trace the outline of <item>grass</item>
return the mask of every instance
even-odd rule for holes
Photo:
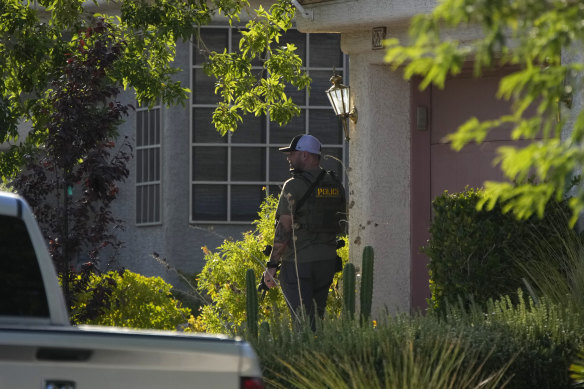
[[[541,299],[538,304],[519,293],[519,302],[515,304],[508,298],[490,302],[486,311],[476,307],[469,310],[450,306],[447,316],[419,315],[383,316],[381,321],[364,323],[340,317],[325,318],[314,333],[307,325],[295,329],[285,324],[263,331],[258,338],[250,340],[261,360],[268,388],[391,388],[566,388],[573,386],[567,370],[577,354],[583,332],[581,321],[564,306]]]
[[[519,266],[526,275],[526,283],[535,300],[540,296],[545,296],[552,301],[561,304],[569,305],[580,316],[584,315],[584,239],[582,234],[571,228],[566,215],[558,214],[557,219],[552,225],[553,229],[551,237],[532,235],[528,241],[518,243],[516,251],[516,259]]]
[[[276,373],[277,380],[267,380],[275,388],[286,388],[313,389],[330,388],[347,389],[351,388],[374,389],[380,388],[391,389],[423,389],[430,388],[443,389],[466,388],[501,388],[505,386],[502,379],[508,365],[489,375],[483,373],[484,364],[477,353],[473,351],[469,343],[457,338],[450,339],[436,339],[427,352],[417,351],[411,339],[398,346],[387,342],[382,342],[375,348],[363,349],[361,354],[354,355],[344,354],[336,356],[315,351],[305,351],[290,361],[280,360],[281,364],[289,370],[287,374]]]

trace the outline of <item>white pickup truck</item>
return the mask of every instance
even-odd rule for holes
[[[142,331],[90,326],[71,326],[57,277],[43,237],[32,213],[24,200],[16,195],[0,192],[0,388],[33,389],[125,389],[242,388],[249,389],[264,388],[257,357],[248,343],[227,337],[196,335],[157,331]]]

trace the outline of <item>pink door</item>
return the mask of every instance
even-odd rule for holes
[[[510,141],[510,128],[499,128],[491,132],[486,140],[480,144],[469,144],[459,152],[454,151],[444,137],[455,130],[468,119],[474,116],[481,120],[497,118],[509,112],[509,102],[498,100],[496,94],[500,77],[505,73],[501,72],[478,79],[467,76],[460,76],[447,81],[444,90],[432,87],[420,92],[416,81],[412,83],[412,149],[411,172],[412,176],[411,205],[412,224],[411,237],[412,252],[411,271],[411,305],[413,310],[427,308],[426,299],[430,297],[427,266],[428,258],[418,250],[428,241],[432,211],[431,200],[446,190],[452,193],[463,191],[466,186],[481,187],[485,180],[503,180],[499,166],[493,166],[497,148],[504,145],[525,145],[527,141]]]

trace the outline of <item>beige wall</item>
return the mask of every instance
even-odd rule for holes
[[[409,83],[403,79],[401,72],[394,72],[383,61],[384,50],[372,50],[370,32],[342,34],[342,50],[350,56],[349,77],[354,103],[358,110],[359,118],[357,124],[351,126],[351,139],[349,143],[349,159],[350,227],[350,254],[352,262],[360,266],[364,246],[371,245],[375,252],[374,287],[373,310],[388,309],[392,312],[402,312],[410,310],[410,178]]]
[[[313,18],[304,18],[297,16],[297,24],[299,29],[308,32],[349,32],[360,31],[376,26],[386,26],[392,29],[401,29],[413,15],[421,13],[429,13],[434,7],[437,1],[433,0],[353,0],[349,1],[343,0],[333,0],[313,4],[309,4],[303,7],[313,12]]]

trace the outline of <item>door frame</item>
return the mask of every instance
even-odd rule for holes
[[[430,236],[429,230],[431,222],[432,207],[431,190],[431,146],[432,108],[431,104],[432,88],[428,87],[421,91],[419,87],[421,78],[413,78],[410,84],[411,92],[410,125],[411,141],[410,168],[411,185],[410,192],[410,251],[411,255],[410,268],[410,308],[412,312],[425,310],[427,306],[427,301],[430,297],[428,266],[428,257],[419,249],[426,244]]]

